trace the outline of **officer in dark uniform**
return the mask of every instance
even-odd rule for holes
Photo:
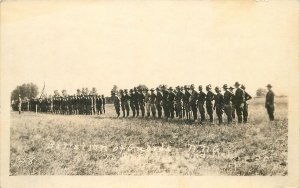
[[[224,84],[223,86],[224,92],[225,90],[224,95],[224,110],[227,117],[227,120],[228,124],[232,123],[232,99],[233,95],[229,90],[228,92],[228,88],[227,84]]]
[[[130,96],[128,95],[128,91],[126,88],[124,91],[125,95],[124,93],[124,102],[126,114],[126,117],[128,117],[130,112]]]
[[[162,114],[162,106],[163,96],[160,90],[161,89],[157,87],[156,90],[156,103],[155,101],[157,111],[158,113],[158,118],[161,118]]]
[[[201,118],[200,120],[202,124],[205,120],[205,113],[204,104],[206,99],[206,95],[202,90],[202,85],[199,85],[199,89],[198,100],[198,107]]]
[[[198,93],[195,89],[194,84],[193,84],[190,86],[191,90],[190,104],[194,119],[194,121],[197,121],[197,105]]]
[[[130,106],[133,113],[133,117],[137,116],[136,115],[135,104],[135,97],[134,90],[132,89],[130,89]]]
[[[207,93],[206,98],[206,106],[207,114],[208,114],[210,119],[210,123],[213,123],[213,104],[214,96],[215,96],[213,92],[211,90],[211,86],[210,84],[206,86]]]
[[[268,91],[266,95],[265,107],[267,110],[267,112],[269,116],[270,121],[273,121],[274,119],[274,113],[275,109],[274,102],[274,97],[275,95],[273,91],[272,90],[272,85],[269,84],[265,87],[267,87]]]
[[[224,101],[222,100],[224,100],[223,96],[220,91],[220,88],[218,87],[215,88],[216,94],[214,98],[215,102],[214,104],[214,108],[216,111],[217,116],[218,118],[218,122],[220,126],[223,122],[222,116],[223,114]]]
[[[248,117],[248,106],[247,101],[251,99],[252,99],[251,95],[250,95],[244,90],[246,89],[244,85],[241,85],[241,89],[243,90],[245,95],[245,99],[243,111],[243,122],[246,123],[247,123]]]
[[[238,118],[238,123],[242,123],[243,119],[243,112],[245,100],[245,96],[244,91],[240,88],[240,84],[237,82],[233,85],[236,87],[235,96],[235,103],[236,111]]]
[[[111,91],[111,95],[114,102],[115,112],[116,110],[117,116],[118,118],[120,115],[120,98],[116,95],[114,91]]]
[[[168,100],[167,98],[168,104],[168,110],[169,116],[167,116],[172,118],[172,119],[174,118],[175,102],[175,92],[174,94],[173,89],[171,86],[169,89]]]
[[[102,114],[102,108],[103,110],[102,105],[102,99],[100,95],[98,95],[96,99],[96,103],[97,113],[98,115]]]

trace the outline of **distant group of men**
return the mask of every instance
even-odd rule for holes
[[[150,89],[150,93],[147,88],[143,89],[134,87],[128,91],[127,89],[121,90],[117,94],[115,91],[111,91],[112,98],[114,102],[115,111],[118,117],[120,116],[122,111],[123,117],[128,117],[131,110],[133,118],[138,116],[147,117],[153,116],[154,117],[160,118],[164,117],[168,119],[172,119],[176,117],[180,119],[184,119],[202,122],[203,124],[206,120],[206,113],[208,114],[209,122],[213,123],[214,120],[213,113],[215,109],[219,124],[223,124],[223,113],[225,112],[228,124],[232,123],[236,116],[238,123],[247,123],[248,119],[248,106],[247,101],[252,98],[245,90],[245,86],[237,82],[235,82],[234,87],[230,87],[226,84],[221,88],[225,91],[222,93],[220,87],[215,87],[215,94],[212,90],[211,84],[205,87],[206,92],[203,91],[203,87],[200,85],[197,92],[194,85],[194,84],[182,87],[178,86],[174,89],[171,87],[168,88],[165,86]],[[268,110],[269,115],[274,113],[274,109]],[[273,102],[269,102],[274,104],[274,93],[273,96]],[[198,121],[198,113],[201,115]],[[274,118],[269,117],[272,121]],[[267,88],[271,88],[270,84]],[[266,109],[268,105],[266,101]],[[267,101],[268,99],[268,93],[267,95]]]
[[[34,99],[34,98],[27,101],[23,101],[23,105],[19,101],[19,108],[22,108],[21,106],[28,106],[29,111],[43,112],[56,114],[73,115],[93,115],[105,113],[105,109],[106,101],[104,95],[69,95],[67,96],[62,96],[46,97],[38,99]],[[20,112],[21,109],[19,109],[19,114]],[[21,99],[18,100],[22,101]]]

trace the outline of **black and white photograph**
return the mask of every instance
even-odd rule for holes
[[[210,178],[206,186],[222,184],[221,178],[231,178],[232,187],[240,181],[242,187],[253,181],[252,187],[272,187],[299,186],[299,16],[299,1],[256,0],[234,1],[204,1],[63,1],[5,0],[0,3],[1,9],[1,147],[1,172],[3,187],[22,187],[22,183],[29,187],[48,186],[46,177],[60,177],[62,182],[81,177],[108,178],[108,187],[122,187],[122,181],[113,181],[114,178],[124,179],[125,187],[131,187],[127,181],[146,178],[144,185],[141,179],[136,187],[153,187],[156,183],[160,187],[188,187],[197,186],[197,178]],[[33,183],[34,177],[44,178],[45,182]],[[77,187],[71,181],[62,187]],[[88,183],[92,186],[91,182],[80,181],[81,188]],[[158,178],[152,186],[148,178]],[[275,178],[266,181],[254,178]],[[169,179],[171,183],[159,183]],[[59,180],[51,185],[59,186]],[[99,181],[100,186],[106,181]]]

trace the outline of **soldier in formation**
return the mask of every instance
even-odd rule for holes
[[[171,119],[177,118],[180,119],[186,118],[185,119],[197,122],[198,120],[202,125],[206,120],[206,115],[207,113],[209,123],[213,124],[214,120],[214,111],[216,115],[218,124],[223,124],[223,114],[225,113],[228,125],[234,122],[235,113],[238,118],[238,123],[247,122],[248,118],[248,106],[247,101],[253,98],[245,91],[246,87],[236,82],[234,85],[236,89],[230,86],[230,87],[226,84],[223,85],[223,93],[220,87],[215,87],[214,93],[210,84],[206,86],[206,92],[203,91],[203,86],[199,84],[198,91],[196,91],[194,84],[184,86],[184,87],[177,86],[175,90],[171,87],[168,88],[164,85],[160,87],[150,89],[150,94],[148,88],[143,89],[139,88],[140,89],[135,88],[128,90],[131,92],[127,95],[125,103],[125,95],[123,94],[123,90],[120,90],[120,103],[124,118],[125,110],[127,118],[129,113],[129,105],[132,112],[132,117],[137,117],[141,114],[143,118],[146,110],[146,117],[162,118]],[[115,104],[116,111],[118,111],[118,100]],[[125,104],[128,106],[126,111],[125,108]]]

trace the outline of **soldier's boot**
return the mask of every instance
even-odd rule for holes
[[[122,114],[123,112],[123,117],[125,117],[125,111],[123,109]]]

